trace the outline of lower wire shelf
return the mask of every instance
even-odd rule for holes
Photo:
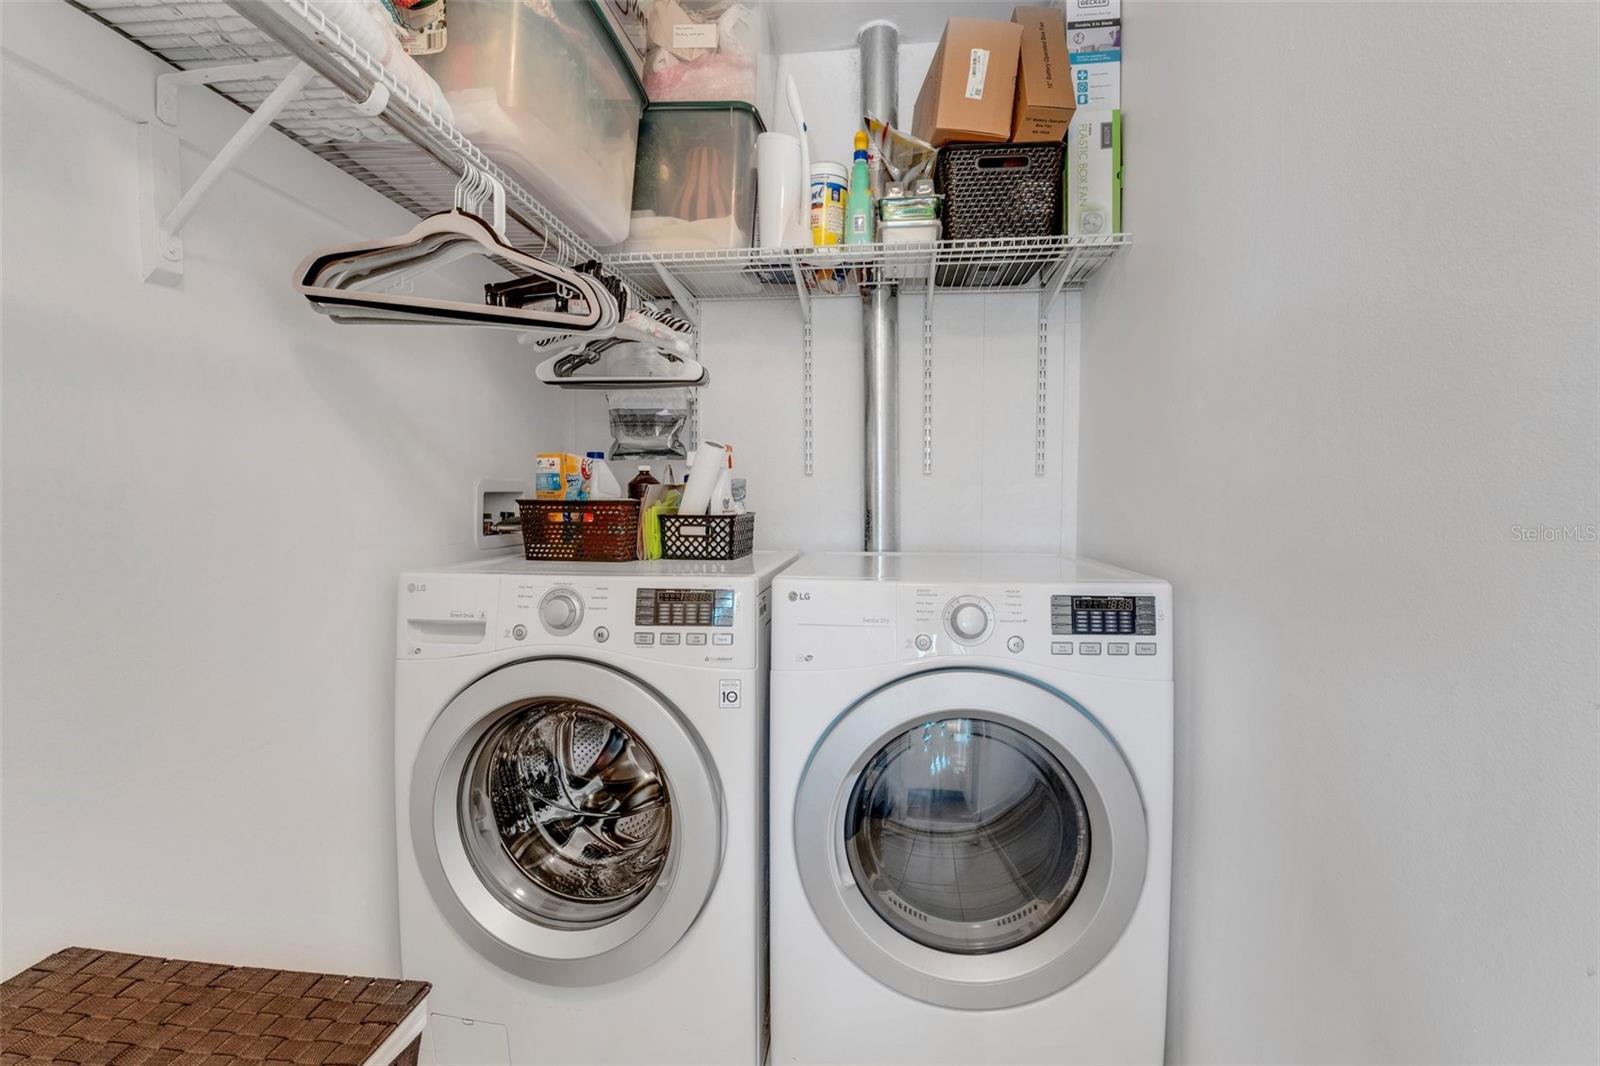
[[[607,265],[643,292],[663,300],[686,294],[698,300],[785,299],[853,295],[886,285],[896,285],[901,292],[958,291],[993,292],[1054,292],[1077,289],[1132,239],[1129,233],[1080,237],[1063,236],[947,241],[907,244],[692,251],[636,252],[607,256]]]

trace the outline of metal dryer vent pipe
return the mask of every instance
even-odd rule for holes
[[[900,501],[897,402],[898,395],[897,286],[883,281],[863,293],[863,331],[865,398],[864,548],[868,551],[899,551]],[[898,127],[898,29],[891,23],[879,20],[864,24],[858,32],[861,79],[861,111]],[[874,198],[882,194],[883,176],[876,171],[872,177]]]

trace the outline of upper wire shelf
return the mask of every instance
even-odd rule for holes
[[[607,266],[647,295],[671,299],[674,283],[698,300],[778,299],[817,296],[850,295],[893,283],[903,292],[956,291],[996,292],[1057,291],[1081,288],[1090,276],[1132,238],[1127,234],[1079,237],[1060,236],[946,241],[908,244],[632,253],[608,257]]]
[[[916,244],[602,254],[402,83],[309,0],[68,0],[82,10],[182,70],[295,57],[317,74],[273,124],[312,152],[420,217],[450,209],[463,170],[472,166],[498,179],[506,189],[507,241],[522,251],[568,265],[599,259],[637,293],[653,299],[679,301],[800,298],[853,294],[891,283],[904,292],[973,291],[1039,291],[1044,295],[1079,288],[1131,238],[1127,234],[946,241]],[[260,76],[213,83],[212,89],[249,111],[258,108],[283,76],[269,64]],[[359,106],[381,84],[388,92],[388,105],[375,116]]]
[[[452,208],[456,183],[468,165],[498,178],[507,191],[507,240],[520,250],[569,265],[601,258],[597,250],[539,202],[519,181],[492,161],[454,126],[430,108],[309,0],[247,0],[184,2],[165,0],[68,0],[77,7],[184,71],[295,56],[318,74],[273,124],[311,151],[421,217]],[[256,110],[282,77],[264,70],[263,76],[214,83],[214,90],[247,110]],[[358,105],[378,84],[388,89],[389,101],[380,116],[364,113]]]

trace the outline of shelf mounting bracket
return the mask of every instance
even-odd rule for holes
[[[933,470],[933,362],[934,348],[933,315],[939,257],[937,249],[931,251],[925,290],[922,347],[922,475],[931,477]]]
[[[815,472],[814,451],[814,363],[812,309],[811,296],[798,256],[790,255],[788,259],[792,279],[795,286],[798,307],[802,323],[802,442],[803,473],[805,477],[813,477]]]
[[[659,261],[652,261],[652,266],[677,305],[680,314],[694,326],[697,336],[701,326],[701,317],[699,301],[680,280]]]
[[[144,281],[175,285],[183,275],[183,249],[180,232],[203,198],[315,75],[309,66],[292,58],[176,72],[157,76],[156,110],[159,121],[139,123],[141,254]],[[182,188],[179,160],[180,146],[176,128],[179,91],[182,87],[279,74],[283,77],[263,102],[257,107],[187,189]]]

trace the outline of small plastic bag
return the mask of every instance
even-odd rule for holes
[[[689,417],[689,393],[687,389],[649,389],[608,392],[606,396],[613,441],[610,458],[657,458],[680,459],[688,458],[683,436]]]

